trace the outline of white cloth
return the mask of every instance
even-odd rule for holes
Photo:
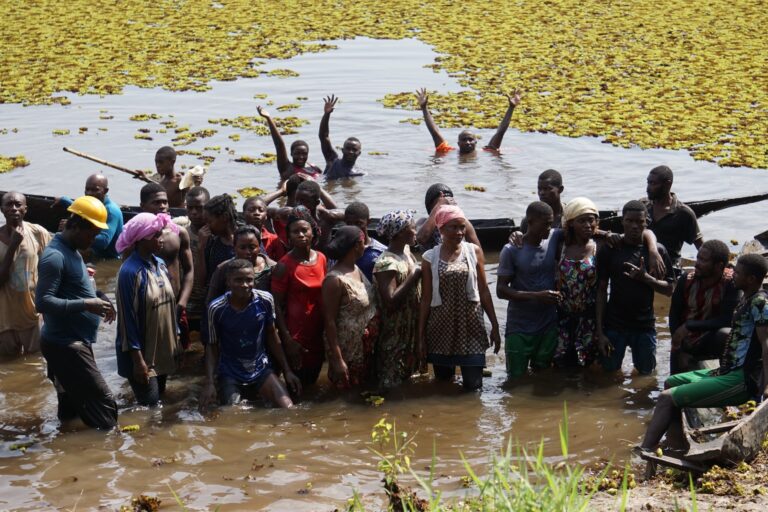
[[[478,285],[477,270],[477,259],[473,244],[466,242],[462,242],[461,247],[461,254],[459,257],[464,259],[468,264],[468,276],[466,286],[467,297],[470,302],[479,302],[480,298]],[[430,263],[432,276],[432,297],[430,306],[434,307],[442,305],[442,301],[439,291],[439,273],[440,251],[442,244],[441,244],[423,253],[422,258]]]

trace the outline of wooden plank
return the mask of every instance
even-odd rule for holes
[[[692,433],[695,434],[711,434],[725,432],[729,431],[740,423],[740,420],[736,420],[694,429]]]
[[[708,468],[702,465],[690,462],[681,458],[673,457],[666,455],[659,456],[654,453],[648,452],[640,452],[639,456],[650,464],[661,465],[681,470],[699,474],[705,473],[708,469]]]

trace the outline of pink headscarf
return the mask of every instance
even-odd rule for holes
[[[162,213],[156,215],[149,213],[139,213],[126,223],[116,243],[116,248],[119,253],[132,246],[140,240],[152,238],[157,232],[162,230],[167,227],[172,231],[177,234],[179,233],[179,226],[172,222],[171,218],[168,214]]]
[[[452,205],[442,205],[439,206],[435,215],[435,222],[438,229],[442,228],[446,224],[456,219],[467,219],[464,213],[458,206]]]

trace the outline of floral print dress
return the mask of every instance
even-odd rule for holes
[[[421,297],[421,284],[419,281],[409,292],[404,302],[389,312],[382,307],[381,316],[380,333],[376,349],[376,370],[379,386],[383,388],[391,388],[399,385],[408,380],[417,369],[417,358],[416,347],[418,331],[419,310]],[[378,273],[394,271],[398,288],[416,268],[417,262],[406,245],[402,256],[388,251],[384,252],[376,261],[373,271],[375,281]]]
[[[563,299],[558,309],[558,342],[554,356],[554,365],[561,367],[576,364],[582,367],[589,366],[596,358],[596,320],[595,313],[597,294],[597,274],[595,256],[592,255],[580,260],[569,259],[564,257],[559,261],[557,286],[562,295]]]

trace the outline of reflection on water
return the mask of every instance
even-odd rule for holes
[[[98,364],[122,404],[120,424],[139,424],[142,430],[129,434],[105,434],[69,427],[59,434],[55,397],[38,355],[1,364],[0,376],[0,506],[16,509],[118,507],[140,492],[161,495],[166,503],[172,502],[168,485],[193,509],[221,505],[223,510],[268,507],[272,510],[315,510],[344,502],[355,489],[365,494],[377,493],[380,485],[373,458],[366,448],[372,426],[383,414],[397,421],[399,429],[420,434],[416,460],[428,463],[434,441],[439,455],[437,484],[451,493],[464,493],[458,481],[460,453],[473,465],[481,464],[510,437],[529,444],[544,440],[548,455],[559,453],[557,425],[567,402],[572,453],[578,462],[627,458],[629,445],[638,441],[668,366],[669,337],[659,308],[659,363],[656,377],[634,377],[626,364],[624,374],[616,377],[593,373],[548,372],[504,390],[504,358],[489,356],[491,373],[481,394],[464,394],[455,386],[421,382],[393,392],[379,409],[367,406],[358,397],[340,397],[330,391],[325,377],[296,410],[280,411],[251,406],[223,409],[206,418],[195,410],[201,382],[199,357],[191,357],[184,372],[170,382],[164,407],[153,410],[128,406],[129,388],[116,374],[113,326],[103,326],[95,350]],[[133,123],[126,119],[139,111],[174,115],[179,124],[204,129],[208,118],[255,114],[254,92],[267,92],[277,105],[294,102],[297,95],[310,98],[295,114],[311,121],[297,137],[310,141],[310,162],[322,160],[316,135],[324,94],[335,93],[342,98],[331,120],[331,138],[337,145],[352,134],[363,140],[361,166],[370,174],[359,180],[338,183],[327,187],[340,204],[362,199],[377,216],[392,208],[411,207],[423,211],[423,192],[435,180],[449,184],[470,217],[519,217],[534,196],[536,177],[543,168],[557,168],[565,174],[566,198],[586,194],[606,209],[643,195],[646,171],[662,162],[676,170],[676,189],[683,199],[701,199],[762,191],[761,170],[723,170],[710,163],[693,162],[685,152],[621,150],[593,140],[508,132],[500,157],[480,151],[473,160],[459,163],[456,153],[434,158],[426,127],[398,123],[406,114],[384,109],[375,100],[385,93],[422,87],[455,91],[456,85],[445,75],[421,68],[435,57],[421,42],[357,40],[339,42],[339,51],[296,57],[289,65],[302,76],[288,81],[269,77],[216,84],[205,94],[129,89],[121,97],[75,97],[72,107],[28,107],[0,105],[4,127],[19,127],[19,133],[0,136],[0,154],[25,154],[33,164],[0,178],[0,189],[16,189],[31,193],[78,195],[87,174],[99,170],[110,176],[112,198],[123,204],[137,204],[140,184],[126,176],[60,152],[63,144],[136,168],[150,168],[156,148],[170,142],[172,135],[153,133],[159,122]],[[219,127],[220,133],[190,146],[194,149],[218,145],[236,150],[231,156],[222,148],[205,181],[214,195],[245,186],[273,188],[277,177],[274,167],[234,163],[235,155],[255,155],[272,149],[270,138],[244,133],[240,143],[226,137],[237,130]],[[736,208],[708,217],[701,223],[705,237],[744,240],[763,229],[764,205]],[[101,289],[114,290],[115,263],[99,265],[97,279]],[[52,129],[91,126],[85,135],[52,137]],[[134,140],[137,127],[152,127],[152,143]],[[25,453],[10,449],[14,442],[36,440]],[[462,186],[470,183],[487,187],[488,193],[466,192]],[[503,326],[506,305],[496,299],[497,314]],[[114,121],[99,120],[99,109],[107,109]],[[196,165],[194,157],[182,156],[178,164]],[[496,264],[487,264],[493,290]],[[451,142],[460,130],[446,130],[444,135]],[[389,153],[381,156],[368,155],[369,150]],[[479,130],[485,141],[493,132]]]

